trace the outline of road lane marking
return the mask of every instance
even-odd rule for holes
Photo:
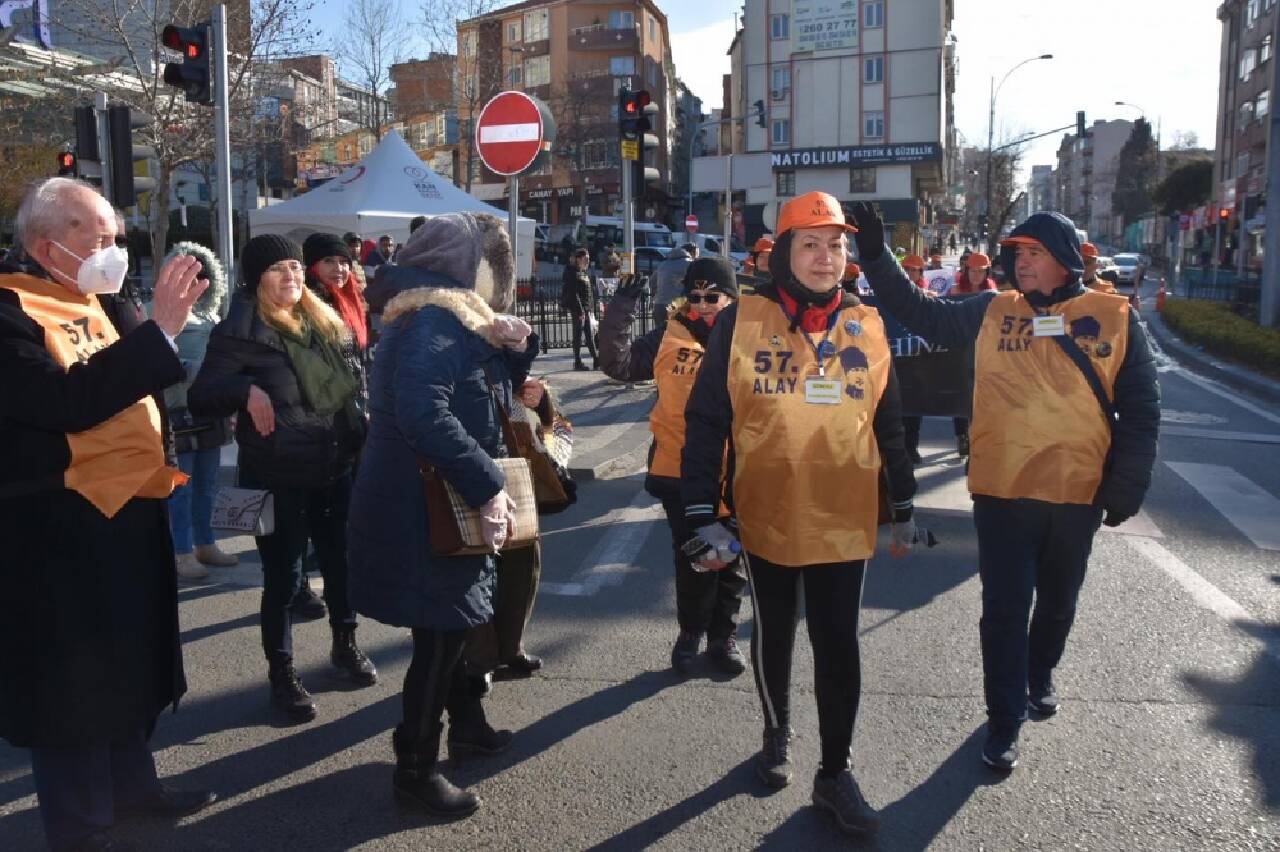
[[[659,518],[665,517],[661,505],[645,492],[641,491],[628,506],[608,513],[600,520],[599,525],[607,524],[614,527],[606,532],[584,559],[579,569],[568,583],[541,583],[539,588],[542,593],[560,596],[584,597],[594,595],[603,587],[620,585],[629,574],[644,569],[637,562],[638,555]]]
[[[1160,437],[1182,437],[1248,443],[1280,444],[1280,434],[1245,432],[1199,428],[1186,426],[1161,424],[1160,431]]]
[[[1267,653],[1276,663],[1280,664],[1280,637],[1275,630],[1260,623],[1242,606],[1215,586],[1154,539],[1139,537],[1126,537],[1126,541],[1150,562],[1169,576],[1183,588],[1197,605],[1217,615],[1234,626],[1246,630],[1247,635],[1261,643]]]
[[[1220,513],[1258,548],[1266,550],[1280,550],[1280,500],[1275,497],[1232,468],[1224,466],[1184,462],[1165,462],[1167,466],[1184,479]]]

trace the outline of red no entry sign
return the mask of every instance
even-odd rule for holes
[[[694,215],[691,214],[686,217],[685,224],[685,230],[690,233],[696,233],[698,229],[698,218]]]
[[[546,105],[539,100],[519,91],[501,92],[488,102],[481,111],[476,130],[476,149],[486,167],[494,173],[505,176],[517,176],[531,168],[542,153],[549,150],[555,138],[555,124]]]

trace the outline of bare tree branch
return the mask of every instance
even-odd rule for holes
[[[398,0],[352,0],[346,7],[340,31],[333,36],[332,51],[343,73],[377,96],[383,96],[389,82],[389,67],[402,60],[404,24]],[[361,125],[380,138],[383,117],[374,101],[361,118]]]

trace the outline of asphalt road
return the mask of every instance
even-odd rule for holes
[[[976,543],[949,422],[925,420],[919,518],[942,538],[939,547],[900,561],[878,557],[870,567],[861,616],[864,690],[854,750],[856,774],[871,803],[883,810],[884,828],[868,849],[920,849],[1277,849],[1280,845],[1280,412],[1275,404],[1243,397],[1165,362],[1162,368],[1165,430],[1152,491],[1142,514],[1123,528],[1098,535],[1076,627],[1058,678],[1064,707],[1057,717],[1024,728],[1022,765],[1007,779],[991,774],[979,761],[983,714],[977,629]],[[398,811],[390,796],[390,734],[409,651],[405,634],[366,621],[358,634],[383,675],[376,687],[352,692],[328,676],[327,629],[322,621],[294,627],[300,667],[320,706],[319,718],[308,726],[284,726],[272,716],[257,635],[258,592],[252,562],[181,591],[181,615],[191,692],[176,715],[162,717],[155,740],[159,770],[176,784],[211,787],[223,797],[216,807],[176,825],[138,821],[120,831],[148,850],[516,849],[827,849],[847,845],[828,819],[809,805],[810,775],[817,763],[817,727],[808,644],[801,630],[793,684],[798,779],[781,793],[764,790],[749,767],[760,740],[761,714],[749,674],[730,680],[704,672],[683,681],[667,668],[675,627],[669,535],[657,509],[635,476],[584,482],[577,506],[546,521],[543,585],[527,645],[548,663],[533,679],[498,683],[487,705],[491,720],[516,731],[514,748],[498,758],[445,766],[450,777],[479,791],[485,806],[469,821],[441,824]],[[0,849],[39,849],[42,839],[25,754],[0,747]],[[618,415],[642,427],[643,389],[608,388],[577,378],[582,405],[599,410],[628,393]],[[638,440],[635,427],[615,433],[584,411],[584,434],[604,445]],[[248,539],[228,543],[252,557]]]

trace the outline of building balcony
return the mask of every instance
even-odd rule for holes
[[[571,30],[568,37],[568,46],[570,50],[620,50],[630,52],[637,52],[640,46],[639,31],[638,27],[623,29],[613,29],[604,24],[597,24]]]
[[[517,49],[513,47],[508,48],[509,52],[516,53],[523,59],[536,58],[550,53],[550,39],[540,39],[542,40],[522,42]]]

